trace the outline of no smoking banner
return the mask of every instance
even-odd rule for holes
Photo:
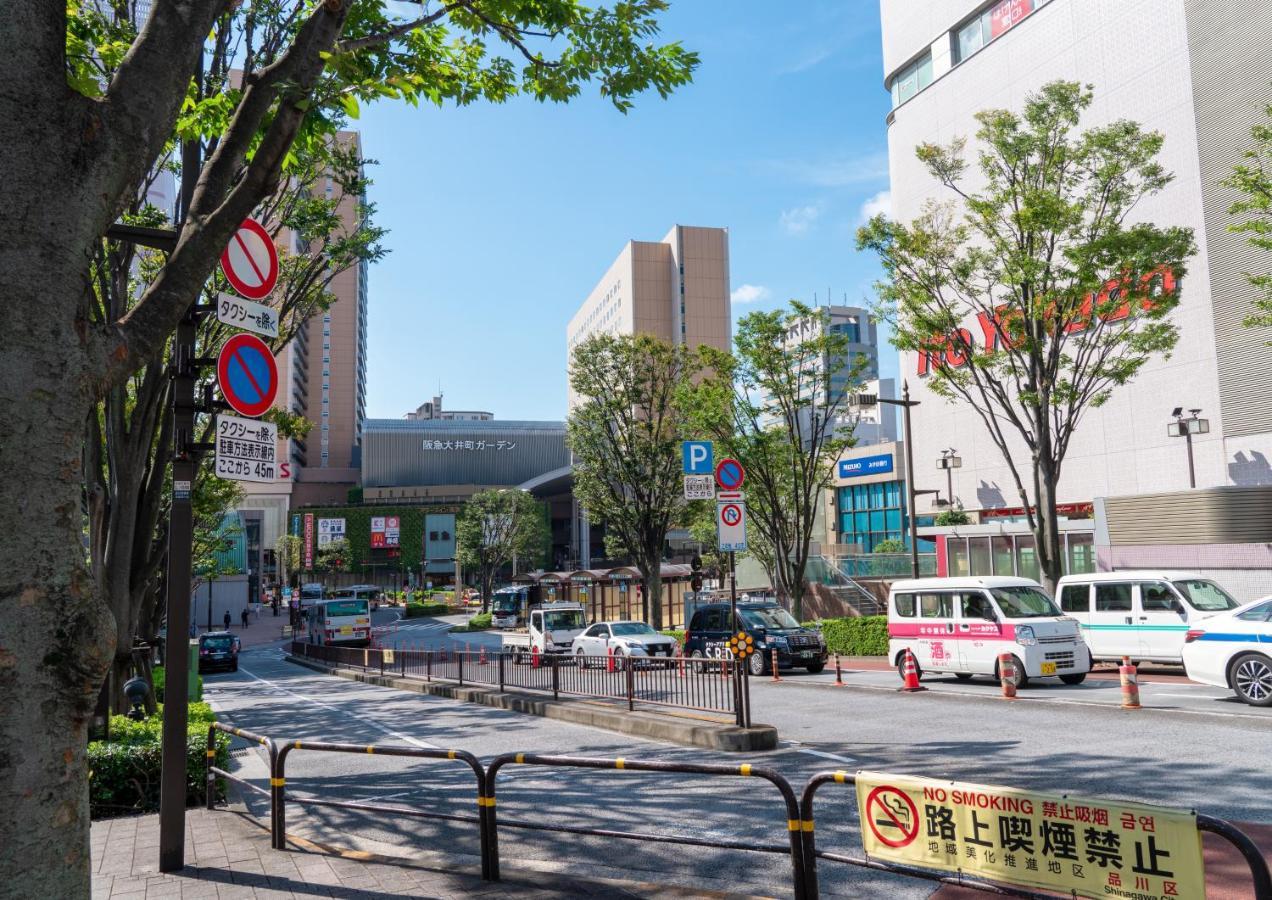
[[[877,840],[889,847],[896,848],[904,847],[913,842],[918,833],[919,824],[917,808],[908,795],[892,786],[885,785],[874,788],[868,796],[865,806],[865,815],[869,829]]]

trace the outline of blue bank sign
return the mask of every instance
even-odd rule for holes
[[[893,472],[893,454],[884,454],[845,460],[840,460],[838,464],[839,478],[845,478],[860,477],[870,475],[883,474]]]

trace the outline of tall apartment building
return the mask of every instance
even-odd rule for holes
[[[366,404],[368,265],[363,262],[335,276],[328,289],[337,298],[326,311],[314,314],[276,355],[280,384],[276,405],[307,417],[313,426],[306,439],[280,441],[278,460],[287,462],[281,478],[273,484],[243,483],[245,498],[239,506],[248,535],[249,565],[269,578],[273,571],[273,551],[279,537],[288,532],[290,510],[307,505],[346,502],[349,489],[359,483],[361,446]],[[346,230],[355,229],[365,197],[340,194],[340,186],[331,178],[320,178],[313,188],[322,196],[340,200],[337,209]],[[308,252],[295,235],[285,232],[279,236],[280,249],[293,254]],[[360,150],[360,134],[342,131],[338,139]],[[259,552],[252,554],[253,536],[258,532]]]
[[[707,345],[728,351],[731,341],[728,229],[675,225],[659,242],[629,241],[570,321],[566,333],[568,356],[587,337],[600,333],[653,335],[669,342],[691,346]],[[576,403],[572,390],[569,399],[571,408]]]

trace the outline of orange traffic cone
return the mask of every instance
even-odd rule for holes
[[[1017,677],[1014,660],[1011,654],[1005,653],[999,655],[999,671],[1003,698],[1009,700],[1015,700],[1017,691],[1015,682]]]
[[[929,690],[920,684],[918,668],[912,652],[906,648],[903,668],[904,684],[900,691],[903,692],[919,692]]]
[[[531,655],[531,662],[532,668],[539,668],[541,664],[539,647],[535,646],[532,646]]]

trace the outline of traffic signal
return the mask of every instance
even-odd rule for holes
[[[702,561],[700,556],[696,554],[691,558],[691,587],[694,592],[699,592],[703,589]]]

